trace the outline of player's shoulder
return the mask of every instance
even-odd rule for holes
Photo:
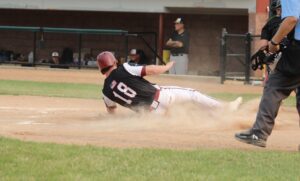
[[[139,64],[126,62],[127,63],[125,63],[122,65],[125,70],[130,74],[136,76],[144,76],[145,74],[145,66]]]
[[[134,62],[130,61],[128,62],[126,62],[122,65],[125,66],[140,66],[140,65]]]
[[[142,67],[142,65],[132,62],[127,62],[122,65],[125,70],[129,72],[130,72],[134,69],[139,68],[137,67]]]
[[[184,35],[185,35],[189,36],[190,34],[188,29],[185,29],[184,31]]]

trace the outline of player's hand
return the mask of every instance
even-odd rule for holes
[[[175,63],[174,61],[169,61],[166,65],[168,68],[169,69],[173,67]]]
[[[176,41],[176,47],[180,48],[183,47],[183,43],[180,41]]]
[[[276,46],[274,45],[270,42],[268,42],[268,46],[270,54],[271,53],[277,53],[275,52],[279,51],[279,45]]]

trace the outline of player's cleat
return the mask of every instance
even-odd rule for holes
[[[229,103],[229,110],[231,111],[235,111],[239,109],[240,105],[241,105],[243,100],[242,97],[239,97],[233,101]]]
[[[250,144],[261,147],[266,147],[266,140],[263,139],[258,137],[256,134],[255,135],[251,129],[240,133],[235,134],[235,138],[239,141],[249,144]]]

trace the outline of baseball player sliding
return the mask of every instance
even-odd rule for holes
[[[236,110],[242,102],[242,97],[238,98],[234,101],[229,103],[224,103],[220,102],[197,91],[192,89],[172,86],[159,86],[149,82],[142,77],[146,76],[157,75],[164,73],[170,69],[175,64],[172,61],[165,65],[150,65],[144,66],[127,63],[117,67],[117,60],[111,52],[102,52],[97,57],[97,62],[100,72],[106,76],[103,88],[103,98],[107,108],[108,113],[115,113],[117,107],[116,104],[117,103],[134,111],[138,112],[142,110],[162,114],[166,113],[167,109],[174,103],[190,102],[194,102],[211,109],[223,108],[227,108],[231,110]]]

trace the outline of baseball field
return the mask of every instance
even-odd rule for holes
[[[254,180],[300,180],[300,155],[297,148],[300,143],[299,116],[295,108],[295,99],[294,94],[284,102],[280,110],[275,129],[268,141],[267,148],[263,149],[240,143],[234,140],[234,133],[249,128],[255,119],[262,87],[245,85],[235,82],[230,82],[220,86],[218,78],[187,76],[180,76],[176,77],[165,75],[154,77],[148,77],[150,81],[162,85],[175,85],[193,88],[224,101],[230,101],[239,96],[244,97],[244,102],[239,110],[231,112],[225,110],[211,111],[206,111],[191,103],[173,106],[166,116],[153,115],[148,113],[136,114],[119,106],[117,115],[112,116],[107,114],[101,98],[101,90],[104,77],[95,70],[62,70],[38,68],[19,68],[11,66],[1,66],[0,72],[0,180]]]

